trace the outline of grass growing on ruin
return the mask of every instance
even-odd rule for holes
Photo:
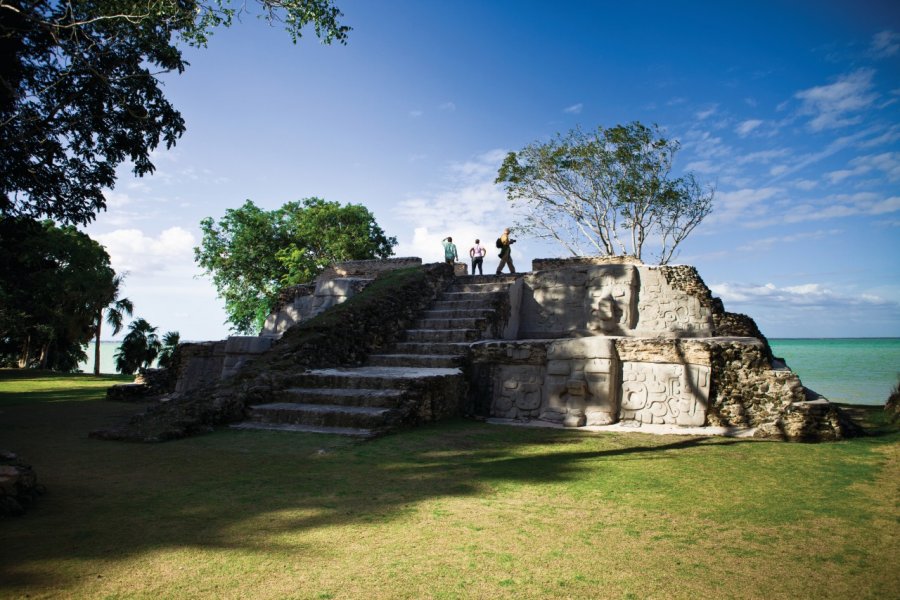
[[[171,598],[696,598],[885,598],[900,588],[895,558],[900,550],[900,435],[869,411],[879,428],[876,436],[840,443],[810,445],[681,436],[593,434],[559,430],[503,427],[459,420],[362,443],[326,436],[224,430],[209,435],[153,445],[104,442],[87,438],[86,432],[138,407],[100,400],[29,397],[27,402],[5,402],[9,381],[0,375],[0,445],[14,450],[33,465],[49,492],[25,517],[0,521],[0,596]]]

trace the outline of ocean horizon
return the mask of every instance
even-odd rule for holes
[[[844,338],[770,338],[769,342],[776,357],[783,358],[789,367],[798,375],[805,386],[834,402],[853,404],[883,405],[900,377],[900,338],[890,337],[868,338]],[[107,374],[116,374],[114,355],[120,345],[119,341],[101,341],[100,373]],[[93,373],[94,345],[90,344],[87,350],[88,360],[78,365],[79,370],[86,373]]]

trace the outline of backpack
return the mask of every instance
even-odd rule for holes
[[[503,246],[501,239],[502,238],[497,238],[496,243],[496,247],[498,248],[502,248]]]

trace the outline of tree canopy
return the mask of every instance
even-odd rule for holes
[[[702,186],[690,172],[678,178],[672,175],[673,158],[681,146],[677,141],[665,138],[656,126],[648,127],[638,122],[587,132],[576,129],[545,142],[535,142],[516,152],[509,153],[499,169],[496,183],[504,184],[509,202],[524,210],[524,217],[518,225],[521,230],[539,238],[555,240],[575,256],[589,253],[630,255],[643,259],[644,243],[651,239],[660,245],[656,257],[661,265],[672,260],[678,246],[712,210],[713,190]]]
[[[257,332],[276,304],[280,290],[285,286],[312,281],[325,267],[341,261],[390,257],[397,242],[396,238],[386,236],[370,211],[365,206],[352,204],[342,205],[317,198],[310,198],[297,202],[289,202],[277,210],[264,211],[248,199],[241,208],[227,210],[225,216],[217,222],[208,217],[201,222],[202,238],[200,246],[195,248],[195,260],[212,278],[220,297],[224,299],[228,320],[234,331],[248,333]]]
[[[124,374],[132,374],[140,368],[149,368],[162,349],[162,345],[157,334],[157,328],[152,326],[144,318],[137,318],[129,324],[127,333],[114,356],[117,370]]]
[[[248,5],[228,0],[87,0],[76,2],[37,0],[0,0],[0,141],[0,216],[48,217],[62,223],[87,224],[105,207],[104,190],[114,188],[117,166],[129,160],[138,177],[155,171],[150,153],[162,143],[171,148],[186,129],[183,117],[163,95],[158,77],[165,72],[183,72],[187,65],[180,48],[184,44],[204,46],[215,27],[230,25],[234,17],[246,11]],[[296,42],[308,25],[324,43],[345,42],[350,28],[339,23],[342,14],[330,0],[256,0],[262,18],[282,23]]]
[[[82,347],[92,338],[100,310],[109,304],[111,291],[116,287],[116,275],[110,265],[108,255],[101,245],[72,226],[58,227],[50,221],[37,222],[30,219],[4,218],[0,220],[0,363],[25,367],[39,367],[71,372],[86,356]]]

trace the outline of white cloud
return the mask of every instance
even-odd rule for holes
[[[883,307],[897,307],[897,303],[870,294],[850,295],[840,294],[819,283],[810,283],[780,288],[771,283],[761,285],[726,282],[709,285],[710,290],[726,303],[772,306],[779,309],[790,306],[827,308],[832,310],[841,307],[865,305]]]
[[[751,153],[738,157],[736,161],[739,164],[759,163],[766,164],[777,158],[784,158],[790,154],[790,150],[786,149],[774,149],[772,150],[760,151]]]
[[[94,234],[92,237],[105,247],[110,256],[113,268],[118,272],[128,272],[130,277],[138,277],[189,264],[193,269],[193,248],[195,244],[195,238],[189,231],[177,226],[165,230],[155,237],[147,235],[139,229],[121,229],[103,234]]]
[[[872,127],[867,129],[855,132],[849,135],[839,137],[833,140],[824,148],[817,152],[798,156],[791,161],[789,165],[780,165],[770,170],[770,174],[777,177],[783,175],[796,172],[801,170],[838,153],[849,147],[858,146],[866,142],[866,138],[879,129],[876,127]]]
[[[413,109],[415,110],[410,110],[408,114],[410,118],[417,118],[421,117],[424,113],[423,111],[418,109]]]
[[[583,103],[578,103],[567,107],[563,109],[563,112],[570,114],[580,114],[583,109]]]
[[[877,58],[884,58],[896,55],[900,49],[900,34],[889,30],[885,30],[874,35],[869,48],[870,54]]]
[[[793,205],[786,213],[779,217],[779,222],[790,223],[796,223],[847,217],[860,215],[869,216],[881,215],[900,211],[900,196],[885,197],[872,192],[861,192],[854,194],[837,194],[829,196],[817,201],[811,201]]]
[[[834,83],[796,92],[795,97],[803,101],[799,113],[812,116],[808,124],[809,129],[815,132],[854,124],[861,121],[861,116],[857,113],[871,107],[879,96],[872,91],[875,70],[863,68],[838,78]]]
[[[700,110],[695,113],[695,117],[699,120],[704,120],[710,117],[716,113],[718,108],[718,104],[714,104],[709,107],[705,109]]]
[[[840,182],[847,178],[867,174],[873,171],[880,171],[892,182],[900,180],[900,153],[896,152],[888,152],[875,155],[860,156],[851,160],[849,164],[849,168],[833,171],[828,174],[829,181],[833,184]]]
[[[466,161],[449,164],[446,169],[447,181],[443,188],[430,193],[422,194],[399,202],[393,212],[401,222],[405,222],[411,235],[398,237],[398,245],[394,252],[399,256],[419,256],[426,262],[442,260],[441,240],[449,235],[453,237],[463,261],[467,255],[467,251],[476,238],[486,241],[494,239],[504,227],[511,225],[514,221],[513,211],[501,186],[494,184],[497,171],[507,152],[499,148],[474,157]]]
[[[735,129],[736,133],[742,137],[747,135],[764,123],[762,120],[754,119],[742,121]]]
[[[776,196],[782,192],[781,188],[773,187],[763,188],[744,188],[732,191],[718,192],[715,198],[715,209],[705,222],[709,224],[728,223],[735,221],[761,217],[768,213],[769,209],[768,203]]]
[[[793,186],[799,189],[806,191],[810,191],[818,186],[818,182],[811,180],[806,179],[802,179],[796,181],[792,183]]]
[[[451,112],[455,111],[457,107],[456,107],[455,103],[448,101],[438,106],[439,110]]]
[[[719,172],[719,167],[715,164],[708,160],[704,160],[700,161],[696,161],[686,164],[686,170],[704,174],[710,174]]]
[[[832,229],[830,230],[820,230],[812,232],[803,232],[795,234],[782,236],[776,236],[755,240],[741,246],[738,249],[745,252],[756,252],[765,251],[777,246],[804,241],[816,240],[832,238],[842,233],[840,229]]]

